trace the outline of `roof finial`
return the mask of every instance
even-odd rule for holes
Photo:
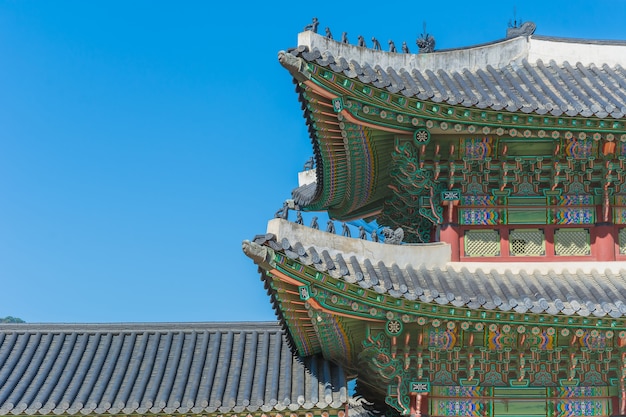
[[[420,36],[416,41],[420,53],[427,53],[434,52],[435,45],[435,41],[434,37],[427,33],[426,28],[426,20],[423,23],[423,32]]]

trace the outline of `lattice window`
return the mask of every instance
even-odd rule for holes
[[[465,232],[464,239],[464,247],[465,255],[469,257],[500,256],[500,236],[498,230],[469,230]]]
[[[619,230],[618,236],[619,252],[621,254],[626,254],[626,228],[622,228],[620,229]]]
[[[590,255],[591,251],[589,229],[569,229],[561,229],[555,230],[554,237],[554,241],[555,255],[560,256],[586,256]]]
[[[545,242],[543,230],[539,229],[516,229],[509,232],[509,248],[511,256],[545,256]]]

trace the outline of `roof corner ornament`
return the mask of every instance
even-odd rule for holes
[[[314,158],[312,155],[304,164],[303,169],[304,171],[311,170],[314,168],[315,164]]]
[[[429,53],[434,52],[435,46],[435,38],[431,35],[427,33],[426,28],[426,21],[423,26],[424,30],[422,34],[416,41],[416,43],[419,49],[419,53]]]
[[[404,238],[404,230],[400,227],[394,230],[390,228],[386,227],[387,228],[383,228],[382,233],[384,235],[385,239],[384,243],[388,244],[397,245],[401,245]]]
[[[396,53],[397,51],[395,44],[392,39],[388,41],[389,47],[389,52],[391,52]]]
[[[304,27],[303,31],[312,31],[313,33],[317,33],[317,29],[319,24],[317,17],[313,17],[312,22]]]
[[[331,39],[332,41],[333,37],[329,27],[326,27],[325,30],[325,36],[327,39]]]
[[[530,36],[535,32],[536,28],[536,24],[530,21],[524,23],[520,17],[518,22],[516,15],[516,10],[514,7],[514,16],[513,21],[509,21],[506,36],[507,39],[522,36]]]
[[[294,77],[300,81],[305,81],[311,76],[305,70],[306,66],[301,58],[295,56],[288,52],[283,51],[279,51],[278,56],[279,63],[284,67],[291,72]]]

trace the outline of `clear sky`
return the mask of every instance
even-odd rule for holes
[[[626,39],[626,1],[395,1],[321,2],[299,1],[269,2],[247,1],[56,1],[0,1],[0,317],[12,315],[30,322],[99,322],[271,320],[275,318],[255,265],[241,252],[241,241],[265,232],[266,224],[297,184],[297,173],[313,152],[290,75],[277,62],[277,51],[296,46],[297,34],[317,15],[321,33],[328,25],[337,39],[344,30],[353,44],[360,33],[368,40],[375,35],[384,47],[390,38],[399,46],[405,39],[413,51],[425,20],[428,32],[436,38],[436,49],[460,47],[501,39],[514,16],[537,23],[537,34],[595,39]]]

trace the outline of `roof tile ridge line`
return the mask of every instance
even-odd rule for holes
[[[276,339],[274,344],[272,360],[273,366],[270,367],[271,371],[271,382],[270,380],[269,391],[266,386],[266,394],[269,394],[270,396],[269,402],[272,407],[276,406],[278,402],[278,397],[280,385],[280,381],[281,377],[280,370],[282,347],[283,340],[282,337],[276,337],[276,335],[270,335],[271,338]],[[266,398],[264,403],[267,403],[268,398]],[[270,374],[270,372],[268,372],[268,377]]]
[[[25,361],[20,367],[19,378],[10,395],[7,401],[13,404],[17,404],[15,408],[20,408],[24,400],[24,396],[28,393],[28,389],[37,375],[37,371],[45,357],[45,354],[49,348],[52,338],[49,334],[42,335],[42,333],[38,333],[34,336],[37,338],[36,346],[32,348],[33,352],[28,361]],[[46,347],[41,348],[42,343]]]
[[[131,405],[137,403],[135,411],[141,410],[145,413],[153,404],[152,399],[146,400],[145,396],[149,386],[152,382],[151,376],[154,369],[158,353],[161,338],[163,337],[163,333],[153,333],[151,332],[146,334],[148,339],[143,357],[141,366],[139,370],[141,373],[137,375],[136,381],[132,391],[131,392],[132,400]],[[140,371],[143,367],[143,372]]]
[[[626,95],[619,86],[619,82],[617,82],[612,76],[610,80],[606,71],[604,71],[595,65],[591,65],[589,68],[585,68],[585,71],[590,71],[594,73],[602,82],[607,87],[601,86],[607,93],[611,95],[617,110],[625,114],[626,106],[623,105],[626,101]],[[618,88],[614,88],[609,89],[610,86],[615,87],[616,83]],[[615,97],[614,94],[615,94],[620,98]],[[602,85],[598,83],[600,86]]]
[[[473,86],[474,90],[480,97],[477,105],[483,103],[487,107],[491,107],[495,103],[492,97],[487,93],[487,89],[483,82],[481,78],[476,76],[475,74],[468,69],[464,69],[463,74],[468,81]]]
[[[594,276],[594,271],[597,275],[597,270],[593,269],[589,272],[591,273],[586,273],[586,286],[591,296],[590,301],[594,304],[595,310],[592,311],[598,311],[598,306],[602,312],[606,314],[602,307],[605,302],[606,304],[606,292],[604,297],[597,287],[599,283]]]
[[[615,65],[615,69],[612,68],[606,63],[602,65],[602,69],[610,76],[611,76],[616,83],[617,83],[620,88],[626,90],[626,80],[624,74],[620,65]]]
[[[615,276],[615,272],[607,268],[604,272],[605,275],[613,288],[614,291],[616,291],[616,295],[621,298],[626,292],[626,286],[620,279]],[[621,279],[621,269],[618,273]]]
[[[517,304],[517,300],[515,296],[511,290],[509,285],[507,285],[508,277],[503,273],[499,272],[495,269],[491,269],[490,273],[492,277],[494,277],[493,284],[496,289],[496,293],[500,294],[503,302],[509,310],[514,308]],[[498,274],[495,277],[494,274]]]
[[[88,336],[84,334],[79,335],[77,332],[71,332],[71,341],[67,343],[69,345],[63,365],[57,370],[58,376],[55,382],[51,384],[53,388],[47,396],[46,406],[51,408],[44,414],[48,414],[52,409],[60,411],[65,411],[69,405],[69,401],[65,400],[65,394],[69,388],[74,377],[81,358],[86,348]]]
[[[591,70],[578,62],[576,64],[576,69],[582,73],[586,82],[587,83],[592,85],[588,88],[595,89],[594,93],[600,92],[604,98],[606,105],[602,108],[609,113],[612,113],[615,109],[619,109],[621,107],[622,103],[615,97],[613,93],[606,88],[599,82],[598,83],[598,78],[603,79],[596,74],[594,77]]]
[[[486,279],[482,283],[487,291],[491,296],[493,302],[499,309],[504,311],[508,305],[508,300],[504,299],[505,294],[502,290],[499,285],[495,285],[492,271],[487,272],[481,268]]]
[[[94,365],[93,372],[89,380],[85,379],[87,381],[87,385],[83,385],[78,394],[82,394],[80,399],[78,399],[78,403],[82,406],[82,411],[91,406],[89,401],[92,397],[94,388],[104,365],[106,357],[110,349],[113,337],[112,333],[105,333],[103,338],[100,334],[96,335],[97,339],[94,353],[93,354],[93,359],[90,363],[90,370],[92,364]]]
[[[252,399],[252,405],[260,407],[264,404],[265,399],[263,394],[266,390],[267,376],[269,349],[270,349],[269,332],[263,332],[261,343],[261,362],[257,361],[257,366],[259,366],[258,373],[255,365],[255,376],[258,375],[258,379],[255,377],[258,383]]]
[[[0,362],[0,381],[3,381],[3,390],[0,390],[0,403],[4,408],[7,399],[11,393],[13,388],[9,389],[6,385],[9,379],[23,354],[28,344],[28,339],[30,335],[20,335],[17,333],[12,333],[11,338],[8,342],[4,342],[6,339],[4,332],[2,335],[4,344],[5,343],[10,343],[10,346],[7,348],[5,356],[2,362]],[[14,348],[18,345],[18,351]]]
[[[216,372],[214,379],[215,380],[214,387],[211,393],[211,398],[216,401],[212,404],[218,408],[224,405],[223,401],[228,380],[228,373],[230,369],[232,360],[234,339],[234,331],[227,331],[220,345],[220,356],[222,357],[222,361],[218,360],[219,372]]]
[[[105,401],[105,396],[111,384],[111,380],[116,369],[116,365],[124,345],[124,334],[120,334],[113,337],[110,348],[107,353],[103,366],[103,370],[98,374],[97,382],[90,397],[93,398],[96,405],[95,410],[99,409],[104,411],[97,413],[101,414],[110,408],[111,404]]]
[[[414,269],[415,275],[424,293],[420,296],[420,300],[430,303],[439,296],[439,292],[435,287],[431,277],[430,272],[425,265],[420,265],[419,268]]]
[[[424,290],[419,283],[419,278],[414,268],[410,264],[404,269],[407,271],[411,284],[409,288],[408,292],[414,294],[418,297],[424,294]]]
[[[138,349],[133,348],[131,351],[134,360],[130,366],[128,366],[125,375],[126,385],[122,391],[118,391],[116,398],[116,403],[124,404],[122,408],[128,408],[130,405],[133,409],[124,412],[128,415],[137,408],[139,404],[138,400],[132,401],[137,405],[129,404],[132,400],[131,396],[135,390],[140,369],[142,363],[146,354],[149,336],[149,332],[143,332],[140,338],[135,338],[135,346],[139,343]],[[136,351],[137,356],[133,356]]]
[[[196,413],[201,412],[204,405],[200,406],[202,399],[200,398],[201,392],[201,387],[208,382],[208,378],[203,378],[205,368],[207,364],[208,354],[208,348],[211,337],[209,331],[205,330],[202,333],[202,342],[200,346],[200,351],[197,357],[201,359],[197,361],[194,374],[195,376],[195,380],[191,378],[188,380],[187,387],[185,390],[188,399],[187,402],[190,403]],[[208,400],[205,399],[207,403],[208,406]]]
[[[32,390],[31,397],[28,401],[29,405],[28,408],[34,406],[40,409],[41,406],[37,407],[36,404],[46,404],[50,394],[59,378],[59,372],[53,372],[61,351],[64,345],[65,339],[67,335],[63,334],[51,334],[51,344],[49,349],[44,356],[44,362],[37,372],[36,379],[29,385],[29,390]],[[69,356],[67,353],[64,359],[61,358],[64,366]],[[49,383],[50,378],[57,381],[54,383]],[[52,354],[48,355],[49,350],[52,350]],[[61,338],[60,342],[56,339]]]
[[[477,303],[481,306],[485,304],[489,300],[484,296],[482,291],[476,280],[476,273],[479,269],[477,267],[474,272],[470,272],[466,267],[462,267],[460,272],[462,276],[464,276],[466,282],[473,293],[474,294],[469,295],[470,303],[473,301]]]
[[[424,93],[428,99],[434,97],[435,93],[433,86],[430,83],[424,76],[420,70],[416,68],[413,68],[410,73],[422,86],[417,85],[423,89],[418,93]]]
[[[586,297],[583,299],[578,298],[580,302],[586,306],[589,301],[594,302],[595,297],[589,285],[589,275],[582,268],[578,268],[573,275],[574,279],[574,283],[577,285],[576,292],[577,296],[583,295]]]
[[[393,282],[390,275],[388,268],[382,260],[377,262],[376,268],[378,269],[378,274],[380,277],[379,284],[381,288],[382,288],[384,292],[388,292],[394,288]]]
[[[453,79],[455,80],[461,89],[461,90],[470,100],[470,105],[473,106],[477,104],[480,100],[476,95],[474,91],[471,87],[466,81],[468,81],[462,74],[457,71],[453,71],[452,74]]]
[[[441,79],[440,83],[451,93],[453,100],[447,99],[448,103],[451,104],[456,105],[464,102],[464,97],[460,90],[457,84],[449,75],[446,71],[441,68],[437,70],[437,76]]]
[[[602,104],[604,100],[598,97],[596,93],[585,83],[574,68],[566,61],[562,62],[563,68],[558,67],[555,60],[550,61],[550,66],[555,68],[557,73],[562,79],[565,85],[569,87],[572,92],[583,90],[584,94],[576,94],[584,102],[593,113],[597,113],[592,110],[596,107],[605,108]],[[572,78],[576,83],[571,83]],[[591,100],[590,97],[594,99],[596,103]],[[566,72],[569,76],[569,77],[565,75]]]
[[[191,340],[187,344],[185,335],[183,335],[182,343],[187,345],[186,351],[181,356],[185,359],[181,365],[179,360],[179,368],[182,373],[182,375],[178,372],[173,384],[169,399],[168,400],[168,407],[174,407],[180,410],[181,407],[186,409],[182,411],[186,413],[191,406],[189,401],[185,401],[185,394],[187,391],[190,379],[192,363],[196,357],[195,352],[198,341],[198,332],[191,333]],[[176,379],[180,380],[176,385]]]
[[[165,371],[168,357],[171,348],[173,336],[171,332],[159,334],[159,336],[154,357],[154,363],[148,384],[144,393],[144,402],[143,406],[148,408],[152,412],[160,412],[162,407],[159,405],[157,395],[158,395]],[[156,373],[154,371],[156,367]]]
[[[455,291],[457,289],[450,281],[450,274],[438,267],[434,267],[433,271],[442,289],[440,296],[444,297],[448,303],[450,303],[455,300],[458,295]]]
[[[226,375],[223,376],[225,383],[221,401],[222,405],[222,409],[228,408],[228,411],[232,410],[237,404],[237,397],[239,384],[241,383],[241,377],[246,347],[246,338],[247,334],[243,333],[238,333],[237,335],[233,334],[232,347],[229,365],[226,369],[227,369]]]
[[[582,293],[586,296],[577,281],[577,275],[571,273],[566,269],[562,271],[562,275],[570,291],[566,295],[567,300],[572,308],[577,313],[586,300],[583,299],[580,294]]]
[[[509,100],[501,94],[497,87],[497,85],[493,83],[489,76],[482,68],[477,68],[476,73],[480,79],[481,78],[488,90],[495,98],[491,107],[497,110],[505,108],[509,105]]]
[[[178,373],[180,366],[185,339],[185,334],[179,331],[179,332],[171,334],[172,340],[172,345],[165,366],[169,366],[171,371],[165,375],[157,394],[157,398],[158,404],[163,404],[162,408],[166,408],[169,406],[172,399],[173,389]]]
[[[565,101],[568,105],[568,107],[572,107],[578,114],[584,109],[582,105],[576,100],[572,96],[559,82],[557,78],[553,75],[551,71],[552,67],[546,66],[540,58],[537,62],[537,68],[539,68],[544,76],[546,77],[551,84],[561,95]],[[558,73],[559,67],[555,65],[554,70]],[[562,79],[560,75],[558,79]]]
[[[558,295],[554,288],[555,283],[553,277],[551,275],[549,270],[542,274],[539,270],[535,270],[533,273],[536,282],[540,284],[542,289],[545,291],[547,297],[547,301],[554,306],[559,302],[563,302]]]
[[[112,367],[112,372],[111,377],[106,389],[103,394],[103,400],[100,402],[106,402],[115,408],[115,400],[118,394],[124,380],[132,354],[134,345],[137,338],[137,333],[132,333],[127,335],[121,333],[118,337],[122,339],[121,344],[121,349],[115,362]],[[127,336],[130,336],[130,341],[127,341]],[[121,361],[120,366],[117,365]]]
[[[448,101],[451,95],[449,91],[442,85],[437,76],[432,70],[427,68],[424,72],[428,77],[430,83],[434,85],[436,89],[435,91],[439,93],[440,101]],[[433,98],[438,97],[436,93]]]
[[[281,381],[277,397],[278,404],[283,404],[286,406],[292,403],[291,397],[292,389],[292,376],[293,362],[296,356],[292,354],[289,345],[284,340],[281,344],[281,358],[280,369]]]
[[[316,405],[319,401],[319,393],[320,381],[318,375],[318,363],[319,357],[316,355],[310,357],[308,362],[309,366],[306,368],[311,372],[307,373],[312,381],[311,383],[307,384],[309,388],[308,397],[313,405]]]
[[[510,297],[507,301],[512,308],[514,309],[520,305],[523,305],[523,294],[520,294],[518,289],[514,284],[516,280],[515,275],[517,275],[510,270],[512,269],[506,269],[500,276],[503,282],[503,284],[506,288],[508,292]]]
[[[255,373],[258,351],[258,345],[259,333],[253,333],[245,336],[251,338],[250,342],[246,344],[246,348],[250,353],[246,355],[246,359],[244,359],[245,367],[250,370],[246,373],[241,373],[246,375],[246,378],[240,382],[240,396],[242,399],[242,405],[247,408],[251,403],[252,390],[255,378]]]
[[[518,92],[518,90],[513,84],[507,85],[505,81],[509,81],[506,75],[508,72],[508,68],[506,67],[497,70],[490,65],[487,65],[486,69],[491,75],[502,92],[506,94],[506,99],[511,102],[518,110],[524,107],[524,102],[517,96]]]
[[[545,297],[549,297],[545,292],[544,288],[537,280],[534,273],[529,273],[523,269],[520,274],[522,280],[526,283],[527,287],[531,290],[534,307],[539,307],[544,313],[550,306],[550,305]]]
[[[413,78],[409,71],[408,71],[403,67],[399,69],[399,76],[402,80],[405,86],[405,88],[402,92],[403,95],[410,97],[416,96],[419,92],[419,87]]]
[[[551,280],[553,284],[554,294],[553,302],[555,303],[555,307],[559,308],[561,312],[566,308],[565,303],[569,303],[567,296],[570,290],[569,285],[563,278],[562,274],[557,273],[554,269],[555,268],[551,268],[547,271],[547,275]],[[559,307],[559,304],[562,304],[562,307]]]
[[[528,106],[534,111],[540,108],[544,104],[537,100],[537,96],[538,90],[528,80],[527,76],[524,73],[524,78],[519,74],[522,70],[523,66],[521,67],[516,63],[511,63],[506,67],[507,71],[503,71],[505,77],[510,84],[515,87],[515,89],[522,97],[526,101]],[[525,90],[526,87],[528,91]]]
[[[522,62],[523,67],[529,74],[532,78],[531,82],[527,85],[535,87],[533,81],[537,83],[540,87],[543,94],[551,98],[556,104],[558,109],[562,112],[566,112],[570,107],[570,105],[564,101],[561,97],[557,96],[552,89],[548,87],[541,74],[525,59]],[[551,111],[555,110],[554,108],[549,110]],[[546,100],[544,100],[538,100],[542,102]],[[539,97],[536,98],[540,99]]]
[[[66,410],[75,410],[70,413],[75,414],[82,410],[88,398],[90,388],[86,388],[88,384],[87,379],[88,372],[77,372],[78,378],[74,375],[67,392],[65,392],[63,397],[69,404]],[[80,357],[77,369],[92,369],[92,364],[95,368],[94,362],[103,336],[99,333],[91,334],[83,333],[84,337],[86,338],[85,347]]]
[[[603,311],[608,314],[615,308],[614,300],[611,296],[613,292],[613,288],[607,278],[603,279],[599,272],[595,269],[591,269],[591,280],[593,280],[598,287],[594,290],[599,293],[596,296]]]

